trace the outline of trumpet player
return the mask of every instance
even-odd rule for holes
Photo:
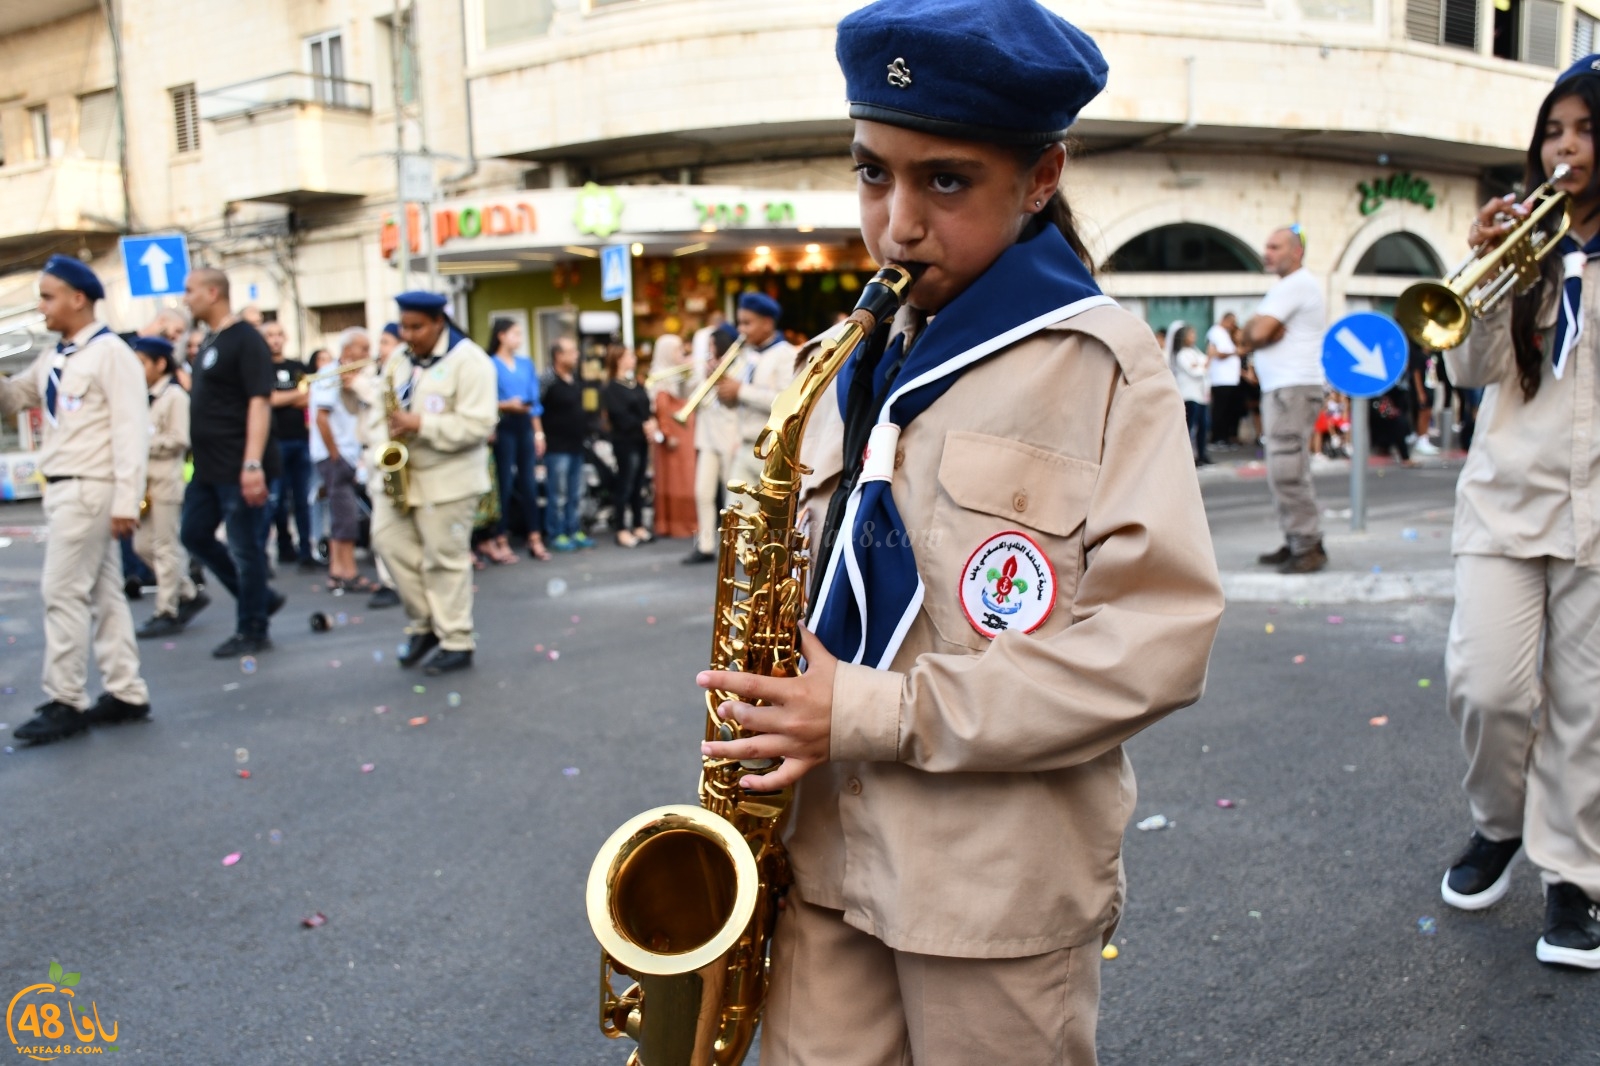
[[[694,546],[681,562],[688,564],[716,562],[716,541],[719,527],[718,506],[723,488],[733,476],[734,462],[740,440],[738,415],[733,405],[716,397],[710,397],[699,405],[694,414],[694,441],[697,453],[694,484],[696,527]],[[733,328],[724,321],[695,334],[693,385],[697,389],[722,360],[738,336]]]
[[[146,500],[149,504],[133,537],[134,551],[153,569],[157,587],[155,613],[136,632],[139,639],[163,638],[182,632],[191,618],[209,604],[209,598],[196,587],[189,573],[189,560],[179,538],[182,506],[185,490],[183,466],[190,442],[190,408],[188,394],[174,378],[174,345],[162,337],[140,336],[133,341],[133,349],[140,359],[148,388],[150,432],[148,450]]]
[[[62,335],[60,343],[15,377],[0,379],[0,413],[8,417],[28,408],[42,408],[44,427],[39,467],[46,481],[44,506],[49,535],[40,587],[45,613],[45,650],[42,686],[48,699],[13,735],[34,745],[53,742],[83,731],[92,724],[148,717],[150,696],[141,672],[132,619],[124,594],[117,540],[137,529],[145,478],[148,409],[139,365],[125,343],[95,316],[95,305],[106,293],[89,265],[59,254],[48,259],[38,280],[39,306],[47,328]],[[91,708],[87,690],[90,638],[106,691]]]
[[[472,574],[470,539],[478,500],[489,488],[487,443],[498,416],[496,372],[488,355],[456,327],[446,313],[446,297],[416,290],[398,296],[401,348],[387,359],[380,382],[380,410],[390,409],[383,432],[408,448],[403,499],[396,500],[386,491],[373,491],[372,539],[376,552],[386,561],[408,617],[407,640],[398,663],[408,669],[428,659],[423,671],[430,676],[471,667],[474,649]]]
[[[754,446],[769,417],[775,397],[795,378],[797,350],[778,329],[783,310],[776,300],[761,292],[746,292],[739,297],[736,319],[739,332],[745,339],[743,356],[717,384],[717,398],[736,411],[739,437],[732,464],[731,478],[752,485],[759,484],[763,464],[754,456]],[[736,506],[752,506],[746,496],[738,495],[733,499]]]
[[[1539,870],[1545,893],[1545,921],[1534,952],[1540,962],[1600,971],[1600,679],[1600,404],[1600,330],[1594,327],[1600,292],[1600,184],[1593,133],[1600,124],[1600,55],[1588,55],[1563,73],[1540,107],[1526,158],[1527,188],[1539,187],[1563,163],[1571,170],[1554,188],[1569,196],[1570,231],[1544,259],[1541,279],[1525,294],[1490,311],[1444,359],[1457,387],[1485,389],[1473,447],[1459,477],[1453,536],[1456,597],[1446,654],[1449,710],[1461,733],[1469,767],[1463,783],[1474,829],[1467,847],[1446,873],[1440,890],[1447,904],[1472,911],[1487,908],[1506,896],[1519,852]],[[1494,249],[1523,218],[1527,209],[1496,197],[1481,208],[1466,238],[1474,248]]]

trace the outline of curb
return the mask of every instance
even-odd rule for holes
[[[1314,604],[1387,603],[1422,600],[1454,600],[1454,572],[1450,568],[1394,573],[1326,573],[1302,575],[1286,575],[1239,572],[1223,572],[1221,576],[1225,597],[1229,603],[1279,603],[1284,602]]]

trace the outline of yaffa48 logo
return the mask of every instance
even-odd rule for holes
[[[117,1050],[118,1024],[112,1020],[108,1030],[102,1022],[97,1005],[91,1001],[86,1009],[80,1009],[75,988],[82,976],[77,972],[65,972],[57,961],[49,966],[49,981],[25,986],[10,999],[6,1014],[6,1034],[21,1054],[38,1061],[48,1061],[65,1055],[92,1054]]]

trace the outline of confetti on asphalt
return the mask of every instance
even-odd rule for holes
[[[319,911],[307,917],[302,919],[302,925],[307,928],[318,928],[327,923],[327,917]]]
[[[162,646],[164,650],[174,650],[176,646],[175,642],[164,642]]]
[[[251,656],[246,656],[240,659],[240,668],[243,673],[247,674],[253,674],[257,668],[257,662],[255,658]]]
[[[576,625],[580,623],[580,616],[575,614],[571,616],[571,624]]]
[[[6,695],[12,695],[16,693],[16,688],[12,686],[5,686],[1,692]]]
[[[1216,800],[1216,806],[1223,809],[1232,809],[1235,805],[1233,800],[1224,798]]]
[[[1274,606],[1268,608],[1267,613],[1270,615],[1276,615],[1278,612],[1278,608]]]
[[[344,612],[338,612],[335,617],[335,623],[340,626],[348,625],[349,621],[349,616]]]
[[[1412,528],[1406,528],[1401,531],[1401,538],[1408,541],[1415,541],[1419,539],[1419,534],[1417,530]]]
[[[1380,715],[1369,718],[1369,725],[1376,727],[1386,726],[1389,721],[1388,715]]]
[[[564,595],[568,587],[567,583],[564,579],[558,578],[552,578],[547,583],[546,587],[547,595],[553,598]]]
[[[567,767],[562,770],[563,776],[572,777],[579,776],[581,772],[579,768],[575,767]]]
[[[1119,953],[1118,948],[1112,944],[1108,944],[1101,950],[1102,958],[1108,961],[1117,959]]]
[[[655,625],[657,620],[655,616],[646,616],[646,625]]]
[[[553,649],[548,652],[548,657],[550,661],[556,661],[559,659],[560,655],[559,651]]]
[[[1263,916],[1261,912],[1256,910],[1251,910],[1247,912],[1247,916],[1254,919],[1259,919]]]
[[[372,654],[372,658],[375,663],[381,663],[384,659],[384,653],[380,650],[374,650]]]
[[[331,660],[329,664],[330,668],[337,669],[342,666],[342,662],[339,660]]]
[[[429,720],[427,716],[418,716],[409,718],[408,725],[414,727],[425,725]]]
[[[1328,617],[1327,620],[1328,624],[1335,625],[1342,625],[1345,619],[1341,616],[1333,615]]]
[[[402,658],[404,657],[408,649],[406,644],[402,643],[397,645],[395,651],[397,657]]]
[[[14,747],[8,745],[3,748],[5,754],[14,754]]]
[[[1407,639],[1404,635],[1399,634],[1394,634],[1390,639],[1393,644],[1405,644]]]
[[[1306,656],[1302,654],[1294,656],[1292,662],[1297,665],[1306,663]]]
[[[379,714],[383,714],[388,713],[389,709],[388,705],[379,705],[374,707],[374,713]]]
[[[283,839],[283,835],[282,830],[274,829],[269,832],[269,841],[273,844],[280,844]]]
[[[234,852],[225,856],[222,860],[222,865],[229,867],[238,863],[241,858],[241,852]]]
[[[1167,829],[1173,824],[1165,815],[1157,814],[1146,818],[1136,823],[1136,829],[1143,831],[1154,831]]]
[[[1418,688],[1427,688],[1431,687],[1431,680],[1426,678],[1418,680]]]
[[[536,653],[543,653],[545,650],[545,646],[541,644],[535,644],[534,649]]]
[[[350,624],[357,625],[363,624],[364,620],[362,616],[352,616],[350,619]]]
[[[1345,764],[1342,769],[1346,772],[1356,772],[1358,768],[1356,765],[1349,764]]]
[[[249,779],[252,775],[248,769],[240,769],[236,771],[237,776],[242,779]]]
[[[457,692],[450,692],[447,696],[447,705],[453,708],[461,706],[461,695]]]
[[[413,692],[418,695],[425,694],[426,690],[426,686],[420,685],[413,685]]]
[[[1265,629],[1265,633],[1269,635],[1275,633],[1275,627],[1273,623],[1267,623],[1264,628]]]
[[[1381,565],[1374,565],[1371,569],[1371,573],[1376,574],[1382,573],[1382,569]]]
[[[1437,931],[1437,923],[1436,918],[1425,916],[1418,918],[1417,922],[1418,932],[1423,935],[1434,935]]]
[[[235,755],[236,762],[242,764],[247,763],[249,759],[249,754],[248,749],[241,747],[236,749]]]
[[[230,692],[238,690],[241,686],[241,684],[237,682],[231,682],[223,685],[223,691]]]
[[[371,763],[363,763],[360,768],[362,773],[372,773],[375,769],[375,764]]]

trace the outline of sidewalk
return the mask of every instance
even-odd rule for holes
[[[1255,561],[1258,554],[1273,550],[1281,541],[1263,464],[1251,450],[1233,453],[1241,458],[1199,470],[1225,593],[1231,602],[1280,602],[1314,604],[1371,603],[1453,599],[1453,561],[1450,550],[1455,482],[1465,457],[1463,452],[1423,459],[1417,467],[1405,468],[1387,459],[1373,459],[1368,468],[1366,529],[1358,533],[1350,529],[1349,460],[1314,459],[1313,468],[1329,565],[1323,572],[1309,575],[1281,575]]]

